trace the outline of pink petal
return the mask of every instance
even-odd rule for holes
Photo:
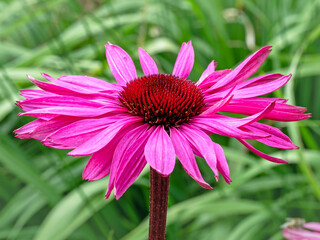
[[[175,152],[182,165],[188,174],[204,188],[208,189],[212,189],[212,187],[207,183],[206,183],[202,177],[198,167],[192,150],[188,142],[185,137],[184,137],[180,131],[173,127],[174,128],[170,128],[170,137],[172,140],[173,145],[175,150]]]
[[[40,81],[35,79],[29,75],[27,75],[30,81],[36,85],[40,88],[48,92],[60,95],[73,96],[79,96],[79,93],[73,91],[67,88],[50,83]]]
[[[227,183],[230,184],[231,180],[230,176],[229,167],[224,153],[223,149],[219,144],[212,142],[214,147],[217,159],[217,168],[219,172],[220,172]]]
[[[212,73],[208,76],[200,83],[196,83],[204,92],[209,91],[210,91],[212,86],[214,86],[215,83],[224,77],[232,71],[232,69],[226,69],[224,70],[216,71]]]
[[[176,60],[172,74],[172,75],[177,76],[183,79],[186,79],[189,75],[193,67],[194,61],[194,50],[191,41],[187,42],[189,43],[183,43],[182,45],[179,53]]]
[[[101,131],[96,135],[88,140],[72,151],[68,153],[68,155],[77,156],[86,156],[98,151],[108,144],[116,135],[121,134],[119,133],[124,134],[124,132],[134,128],[135,127],[137,126],[133,123],[136,123],[141,122],[141,118],[130,116],[132,117],[125,118],[116,122],[107,128]]]
[[[269,146],[284,149],[295,149],[299,148],[299,147],[292,143],[292,142],[288,136],[287,136],[278,129],[274,127],[260,123],[256,122],[251,124],[246,126],[245,125],[245,129],[249,130],[249,131],[258,133],[259,134],[270,134],[270,137],[257,139],[256,140]]]
[[[284,228],[283,231],[283,236],[288,239],[293,240],[320,240],[320,234],[317,232],[313,232],[302,229],[296,228]]]
[[[246,125],[248,125],[261,119],[267,114],[271,112],[274,109],[276,102],[271,102],[266,108],[260,112],[245,118],[239,119],[237,121],[238,127],[242,127]]]
[[[242,130],[238,128],[231,124],[228,124],[228,122],[222,122],[217,119],[210,118],[198,117],[199,118],[194,117],[190,122],[192,124],[210,134],[217,134],[226,136],[231,137],[239,138],[252,139],[257,139],[261,138],[268,137],[268,135],[262,135],[254,133],[250,133]]]
[[[93,180],[98,180],[108,175],[110,172],[114,152],[118,142],[113,139],[108,146],[105,147],[93,154],[92,155],[87,164],[83,172],[82,177],[84,180],[95,181]]]
[[[215,69],[217,65],[217,62],[216,61],[212,61],[208,66],[204,72],[202,74],[196,84],[196,85],[200,85],[208,76],[215,72]]]
[[[49,92],[37,89],[21,89],[20,92],[21,92],[21,96],[23,96],[27,100],[37,98],[41,98],[51,96],[56,96],[58,95]]]
[[[269,161],[277,163],[289,164],[288,162],[282,159],[270,156],[266,154],[261,152],[256,149],[251,145],[244,140],[242,139],[236,139],[239,141],[250,150],[259,156]]]
[[[44,145],[51,147],[63,149],[69,149],[76,148],[100,132],[108,127],[115,122],[124,116],[117,117],[119,118],[113,117],[106,117],[98,119],[84,119],[70,124],[58,130],[50,135],[43,141]]]
[[[224,106],[228,104],[230,102],[234,95],[231,95],[233,88],[224,98],[219,101],[215,103],[202,113],[198,116],[207,116],[205,117],[213,116]]]
[[[113,162],[111,168],[109,180],[108,189],[106,195],[106,199],[110,196],[112,189],[113,191],[118,174],[122,173],[127,171],[126,167],[127,161],[137,161],[141,160],[135,157],[137,152],[141,148],[143,150],[149,136],[152,131],[147,131],[149,126],[147,123],[132,129],[125,134],[120,140],[115,150],[115,153],[113,157]],[[118,183],[117,187],[122,188],[121,184]],[[139,170],[138,164],[136,167],[137,171]],[[126,186],[128,185],[124,185],[124,187]]]
[[[292,75],[281,76],[280,74],[270,74],[263,76],[259,77],[246,81],[241,84],[239,84],[239,89],[235,91],[236,98],[249,98],[264,95],[273,92],[278,89],[285,85],[288,82]],[[281,77],[278,76],[280,75]]]
[[[78,107],[101,108],[105,106],[103,104],[87,100],[82,98],[70,96],[50,96],[48,97],[36,98],[27,100],[19,101],[17,101],[17,105],[18,105],[25,111],[37,110],[42,109],[56,107]]]
[[[106,55],[107,59],[110,69],[118,83],[121,85],[125,85],[128,82],[137,78],[136,70],[133,62],[131,58],[123,49],[118,46],[109,43],[105,45],[106,49]]]
[[[206,161],[210,168],[211,168],[215,175],[216,180],[218,181],[219,174],[217,168],[217,162],[214,145],[213,146],[212,141],[210,137],[206,134],[200,130],[192,127],[191,125],[187,124],[185,124],[180,127],[179,131],[185,136],[189,143],[191,145],[197,150]]]
[[[86,76],[69,75],[65,75],[58,78],[60,84],[61,82],[71,84],[67,86],[79,87],[77,88],[82,90],[80,91],[85,91],[90,93],[108,91],[121,91],[122,87],[116,84],[110,83],[100,79],[92,77]]]
[[[33,82],[43,89],[47,91],[51,91],[57,94],[61,94],[63,95],[87,97],[89,95],[91,99],[96,98],[100,96],[105,97],[110,97],[114,95],[118,95],[118,92],[122,90],[122,87],[118,85],[109,83],[99,79],[91,77],[83,76],[69,75],[65,75],[57,79],[52,77],[47,74],[43,73],[42,75],[48,80],[56,84],[56,85],[50,83],[46,83],[35,80]]]
[[[318,222],[309,222],[307,223],[306,223],[302,226],[305,228],[307,228],[311,230],[319,232],[320,235],[320,223]]]
[[[141,65],[143,71],[146,76],[154,74],[158,74],[158,69],[156,64],[152,58],[144,49],[140,48],[139,49],[139,57]]]
[[[147,162],[143,153],[143,148],[139,148],[139,149],[134,157],[127,162],[123,172],[122,173],[117,175],[118,178],[115,183],[115,189],[114,194],[116,199],[119,199],[125,192],[134,182],[140,174],[142,170],[143,170],[147,163]],[[131,160],[134,159],[134,161]]]
[[[119,106],[114,106],[112,107],[101,108],[83,107],[55,107],[49,108],[39,109],[17,114],[20,116],[27,116],[43,118],[51,118],[60,115],[75,117],[95,117],[100,116],[104,114],[111,113],[124,113],[128,111],[124,108]]]
[[[261,111],[269,105],[274,99],[258,98],[252,98],[250,99],[232,99],[229,104],[222,107],[221,110],[222,111],[250,115],[255,114]],[[276,102],[274,109],[262,118],[279,121],[298,121],[310,118],[310,114],[303,114],[306,110],[306,108],[301,107],[287,104],[278,102]]]
[[[267,46],[262,48],[250,56],[233,70],[233,71],[223,78],[216,83],[213,87],[215,89],[226,87],[227,88],[233,87],[235,85],[243,81],[251,76],[261,65],[265,60],[271,51],[271,46]]]
[[[31,138],[31,134],[35,131],[35,129],[45,122],[47,121],[41,119],[37,119],[33,121],[26,124],[18,129],[17,129],[13,131],[16,135],[17,138],[24,139]]]
[[[154,130],[147,143],[144,150],[145,154],[146,160],[152,168],[162,175],[167,176],[173,171],[175,164],[175,153],[173,145],[171,140],[163,126],[158,126]]]

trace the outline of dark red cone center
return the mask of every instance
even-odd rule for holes
[[[192,82],[172,75],[160,74],[155,74],[138,78],[128,83],[127,84],[120,93],[119,99],[123,106],[127,108],[130,114],[143,117],[144,121],[152,125],[161,125],[167,128],[171,127],[175,127],[190,120],[194,116],[199,115],[204,104],[204,97],[202,91]]]

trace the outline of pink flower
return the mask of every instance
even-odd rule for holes
[[[316,222],[311,222],[307,223],[304,223],[301,227],[295,226],[290,227],[290,226],[283,228],[283,237],[290,240],[320,240],[320,223]]]
[[[296,121],[310,118],[310,114],[304,114],[305,108],[286,104],[286,100],[278,98],[258,98],[258,96],[270,93],[280,88],[290,79],[291,75],[269,74],[247,80],[259,68],[271,51],[269,46],[263,48],[253,54],[233,70],[229,69],[216,71],[216,62],[212,61],[195,84],[187,79],[194,62],[194,52],[192,43],[183,43],[175,63],[172,74],[159,74],[156,64],[144,49],[139,49],[140,63],[145,76],[138,78],[133,61],[123,49],[110,43],[106,45],[106,55],[111,71],[119,84],[113,84],[91,77],[66,75],[56,79],[44,74],[42,75],[52,83],[39,81],[29,76],[30,80],[42,90],[22,89],[21,93],[25,100],[16,103],[26,112],[19,114],[38,118],[16,130],[17,138],[32,138],[42,141],[45,146],[63,149],[75,149],[67,154],[74,156],[92,155],[83,172],[83,178],[92,181],[110,175],[107,198],[113,189],[116,199],[120,198],[138,176],[147,163],[163,176],[167,176],[173,171],[177,157],[188,174],[203,187],[209,189],[212,187],[202,178],[194,155],[204,158],[218,180],[220,172],[227,183],[231,182],[228,165],[222,147],[212,141],[208,134],[218,134],[235,138],[256,154],[270,161],[278,163],[288,163],[284,160],[266,155],[253,147],[245,140],[253,139],[273,147],[284,149],[292,149],[297,148],[286,135],[277,128],[256,122],[262,118],[283,121]],[[229,112],[250,115],[242,119],[225,116],[219,112]]]

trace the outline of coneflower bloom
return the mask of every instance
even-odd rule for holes
[[[309,223],[305,223],[301,226],[290,226],[283,228],[283,237],[289,240],[320,240],[320,223],[316,222],[307,222]]]
[[[195,84],[187,79],[194,65],[194,52],[192,43],[183,43],[171,74],[160,74],[156,64],[143,48],[139,48],[139,57],[144,76],[138,78],[132,58],[121,47],[108,43],[106,47],[106,55],[109,66],[118,84],[109,83],[93,77],[68,75],[56,79],[46,74],[42,75],[52,83],[37,80],[29,76],[31,81],[41,89],[22,89],[21,94],[26,100],[16,102],[25,112],[19,114],[38,118],[15,131],[18,138],[31,138],[42,141],[45,146],[62,149],[75,149],[67,154],[74,156],[91,156],[83,172],[83,178],[92,181],[110,175],[107,198],[114,188],[114,195],[118,200],[136,179],[147,163],[162,176],[168,176],[173,171],[177,158],[188,174],[204,188],[212,188],[203,178],[197,165],[195,155],[204,158],[218,180],[220,172],[227,183],[231,181],[227,162],[222,147],[210,139],[209,135],[217,134],[235,138],[253,152],[263,158],[276,163],[287,163],[286,161],[260,152],[247,142],[247,139],[253,139],[273,147],[284,149],[292,149],[297,148],[288,137],[277,128],[258,122],[261,118],[282,121],[296,121],[308,118],[310,114],[304,114],[305,108],[286,104],[286,99],[257,97],[273,92],[287,83],[292,75],[269,74],[248,79],[260,66],[271,52],[271,47],[265,46],[250,56],[233,70],[229,69],[216,71],[216,62],[212,61]],[[249,115],[243,118],[234,118],[221,114],[227,112]]]

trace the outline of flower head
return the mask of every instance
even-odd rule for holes
[[[294,224],[286,226],[283,229],[283,237],[289,240],[320,240],[320,223],[316,222],[311,222],[305,223],[305,222],[301,224]]]
[[[183,43],[175,63],[172,74],[159,74],[156,64],[144,49],[139,49],[140,63],[145,76],[137,77],[135,66],[131,58],[122,48],[109,43],[105,46],[108,64],[118,84],[109,83],[92,77],[66,75],[56,79],[46,74],[42,75],[52,83],[39,81],[29,76],[30,80],[42,90],[24,89],[20,91],[25,100],[16,103],[26,112],[19,114],[38,118],[15,131],[18,138],[32,138],[42,141],[45,146],[63,149],[75,149],[67,154],[74,156],[91,156],[83,172],[83,178],[92,181],[110,175],[107,198],[114,188],[114,194],[118,199],[136,179],[147,163],[160,174],[167,176],[173,171],[177,157],[188,174],[204,188],[212,188],[202,177],[194,155],[204,158],[218,180],[220,172],[227,183],[231,182],[228,165],[222,147],[210,139],[209,134],[218,134],[235,138],[256,154],[272,162],[288,163],[284,160],[266,155],[253,147],[245,140],[253,139],[270,146],[285,149],[297,148],[286,135],[277,128],[257,122],[261,118],[283,121],[296,121],[308,118],[310,114],[304,114],[305,108],[286,104],[286,100],[278,98],[264,98],[258,97],[272,92],[281,87],[290,79],[291,75],[269,74],[247,80],[260,66],[271,51],[270,47],[264,47],[253,54],[233,70],[229,69],[216,71],[216,62],[212,60],[196,84],[187,79],[194,62],[194,52],[191,42]],[[221,112],[241,113],[249,116],[242,118],[225,117]]]

